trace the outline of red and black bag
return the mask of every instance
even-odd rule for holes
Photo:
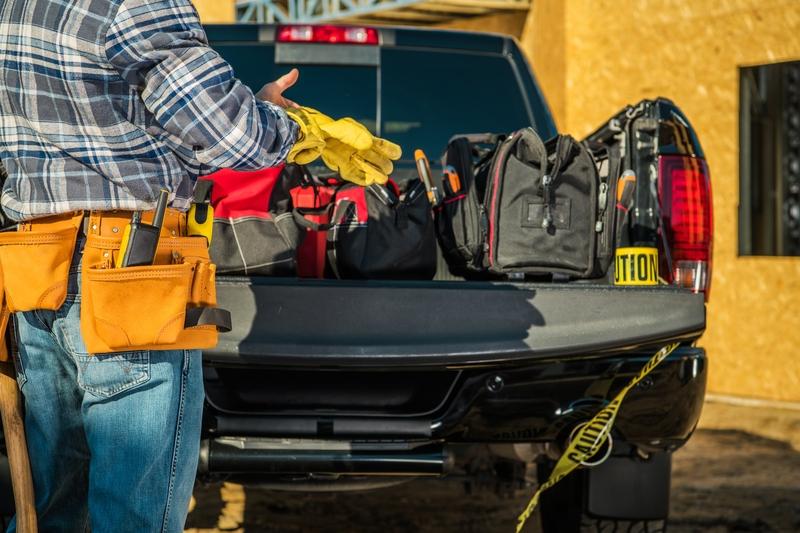
[[[318,273],[324,260],[326,277],[345,279],[432,279],[436,270],[436,242],[432,215],[423,184],[414,179],[403,193],[391,180],[385,185],[374,185],[363,187],[347,183],[334,186],[325,183],[307,187],[316,187],[315,200],[312,204],[298,202],[295,212],[297,222],[310,232],[313,251],[303,257],[313,261],[313,267]],[[321,254],[321,238],[324,234],[325,255]],[[309,191],[306,197],[313,197]]]
[[[331,209],[337,190],[341,185],[341,181],[334,179],[327,180],[314,178],[307,173],[301,184],[291,190],[296,220],[303,229],[305,236],[297,252],[297,276],[304,278],[325,278],[327,257],[327,231],[330,227]]]
[[[281,166],[255,171],[237,171],[224,169],[209,175],[198,181],[195,198],[210,188],[210,202],[214,209],[213,237],[210,246],[210,254],[219,274],[232,274],[278,276],[294,276],[296,272],[296,253],[306,233],[295,221],[291,191],[300,184],[303,174],[296,166]]]

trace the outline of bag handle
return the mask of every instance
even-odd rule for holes
[[[505,138],[505,134],[487,133],[477,133],[475,134],[458,134],[454,135],[448,140],[448,144],[459,138],[464,138],[472,144],[490,144],[495,145]]]
[[[332,227],[332,223],[316,223],[307,219],[306,216],[315,216],[330,214],[333,207],[333,203],[326,206],[318,208],[294,208],[292,211],[292,215],[296,223],[303,228],[314,231],[327,231]]]
[[[555,180],[555,178],[568,158],[573,148],[574,142],[570,136],[566,135],[558,135],[556,142],[554,162],[549,172]]]
[[[537,164],[541,169],[544,174],[548,174],[547,161],[548,163],[547,151],[543,142],[536,132],[531,128],[526,128],[517,142],[515,149],[517,159],[529,163]]]
[[[311,222],[304,217],[309,216],[331,214],[335,201],[335,192],[334,199],[327,205],[315,208],[305,208],[293,207],[292,214],[295,222],[304,229],[315,231],[326,231],[333,227],[331,223],[324,224]],[[284,172],[300,172],[301,187],[308,187],[313,188],[315,199],[318,195],[317,189],[322,186],[318,180],[311,173],[306,166],[302,165],[291,164],[284,167]],[[340,184],[335,188],[336,193],[345,184]]]
[[[327,232],[326,239],[326,255],[332,272],[337,279],[341,278],[336,259],[336,244],[340,225],[340,220],[343,216],[351,207],[355,207],[355,202],[348,200],[343,200],[337,204],[335,209],[331,218],[331,224],[332,230]]]

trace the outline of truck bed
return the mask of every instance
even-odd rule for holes
[[[310,365],[383,367],[441,365],[456,366],[582,356],[631,350],[669,340],[693,340],[701,335],[705,327],[704,295],[669,286],[633,288],[583,283],[558,284],[545,283],[414,281],[331,281],[272,278],[223,277],[218,279],[218,304],[232,312],[233,330],[221,336],[218,346],[204,355],[208,363],[227,365]]]

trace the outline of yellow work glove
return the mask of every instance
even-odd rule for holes
[[[363,186],[375,183],[385,183],[393,169],[391,161],[399,159],[402,153],[400,146],[383,139],[374,137],[367,128],[351,118],[346,118],[335,120],[311,108],[302,107],[297,109],[288,109],[286,113],[300,125],[300,137],[288,155],[288,161],[300,164],[308,164],[321,156],[324,162],[330,169],[338,172],[343,179]]]
[[[355,150],[351,147],[341,142],[332,139],[327,141],[326,147],[322,154],[322,158],[327,167],[338,172],[343,179],[361,186],[367,186],[374,183],[383,184],[387,182],[389,176],[393,170],[392,160],[400,159],[401,151],[400,147],[390,142],[380,138],[373,138],[373,142],[370,148],[362,150]]]
[[[320,157],[325,146],[325,135],[320,128],[320,121],[333,121],[330,118],[310,108],[301,107],[299,108],[290,108],[286,109],[286,114],[299,125],[299,131],[298,138],[293,147],[291,148],[287,158],[288,162],[304,165],[308,164]]]

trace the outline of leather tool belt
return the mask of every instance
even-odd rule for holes
[[[230,314],[216,307],[215,266],[210,260],[205,237],[186,236],[186,218],[184,213],[168,208],[162,226],[154,265],[116,268],[123,233],[131,218],[131,211],[79,212],[37,219],[19,224],[17,231],[0,232],[0,292],[6,311],[58,310],[66,299],[69,270],[79,230],[86,233],[81,272],[81,332],[88,351],[93,354],[140,350],[202,349],[215,347],[219,331],[230,331]],[[143,222],[150,223],[154,214],[147,211],[143,216]]]

